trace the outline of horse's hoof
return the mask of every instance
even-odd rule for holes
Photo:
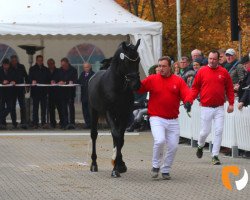
[[[96,165],[91,165],[90,170],[92,172],[97,172],[98,170],[98,166]]]
[[[121,177],[120,174],[117,170],[113,170],[111,174],[111,177],[116,178]]]
[[[121,166],[118,166],[117,168],[119,172],[119,173],[123,173],[127,172],[127,168],[125,164]]]

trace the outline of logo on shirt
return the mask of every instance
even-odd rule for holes
[[[178,87],[175,85],[174,84],[173,89],[176,89]]]
[[[221,79],[222,77],[222,75],[219,75],[218,78]]]

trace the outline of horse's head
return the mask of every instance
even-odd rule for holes
[[[140,43],[140,38],[135,45],[130,44],[128,45],[127,46],[126,42],[122,42],[120,47],[116,53],[116,55],[118,62],[117,70],[120,75],[123,76],[125,81],[126,87],[129,86],[132,90],[136,90],[139,89],[140,85],[139,66],[140,58],[138,53],[137,50]]]

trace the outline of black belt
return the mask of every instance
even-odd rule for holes
[[[221,106],[223,105],[218,105],[220,106],[217,105],[215,106],[203,106],[203,107],[216,108]]]
[[[169,120],[174,120],[178,118],[178,117],[174,118],[163,118]]]

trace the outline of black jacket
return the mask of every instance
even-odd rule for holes
[[[32,84],[33,79],[34,80],[36,80],[38,84],[49,84],[50,82],[49,75],[49,71],[47,67],[43,66],[38,66],[37,64],[33,66],[29,69],[29,79]],[[32,98],[36,97],[40,97],[48,95],[47,94],[47,87],[43,87],[33,86],[31,88],[31,96]]]
[[[240,99],[239,102],[243,102],[244,104],[244,106],[246,106],[250,105],[250,88],[248,89],[242,91],[244,91],[243,95]],[[250,72],[248,72],[245,86],[248,87],[246,86],[250,86]]]
[[[17,77],[15,72],[11,68],[6,72],[5,73],[3,67],[0,67],[0,85],[1,83],[2,85],[4,80],[8,80],[9,82],[14,81],[16,82],[17,81]],[[14,87],[0,87],[0,98],[4,96],[7,97],[12,97],[14,95],[13,90],[14,92]]]
[[[11,69],[15,71],[16,76],[17,80],[16,79],[16,84],[28,83],[30,82],[29,79],[27,72],[24,65],[23,65],[19,63],[18,62],[16,66],[14,66],[10,65]],[[24,93],[25,91],[25,87],[16,87],[15,90],[15,92],[20,92]]]
[[[70,65],[68,70],[65,70],[62,68],[59,69],[57,78],[56,82],[58,82],[63,81],[67,83],[65,84],[69,84],[70,80],[71,82],[72,80],[75,85],[77,82],[77,71],[74,67]],[[59,87],[59,92],[61,97],[70,98],[74,98],[76,95],[76,88],[74,87]]]
[[[17,66],[14,66],[10,65],[10,68],[14,70],[16,74],[17,80],[17,82],[15,83],[20,84],[25,83],[29,83],[29,78],[24,65],[23,65],[19,63],[17,63]]]
[[[50,84],[52,80],[53,81],[57,82],[59,71],[58,67],[57,69],[56,67],[52,73],[49,69],[49,76]],[[58,95],[58,87],[49,87],[48,89],[49,95],[55,96]]]
[[[78,80],[78,84],[82,85],[81,86],[81,101],[83,102],[87,102],[88,100],[88,84],[89,80],[94,74],[94,73],[91,69],[87,76],[84,75],[87,73],[83,72],[82,72]]]

